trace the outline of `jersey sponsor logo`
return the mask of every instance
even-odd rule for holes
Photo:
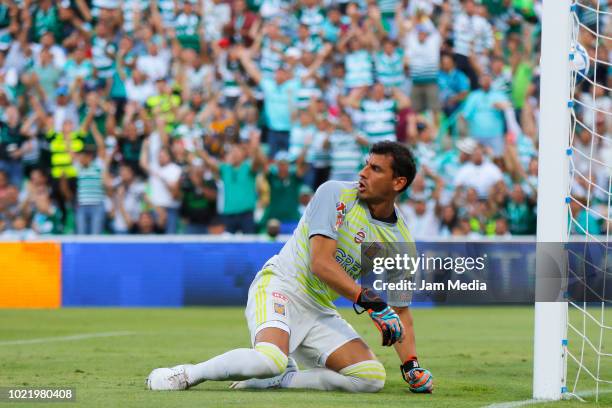
[[[355,236],[354,238],[354,242],[358,244],[360,244],[365,240],[366,234],[364,230],[363,229],[359,231],[358,231]]]
[[[284,302],[284,303],[288,302],[289,298],[283,294],[278,292],[272,292],[272,295],[274,299],[280,302]]]
[[[284,316],[286,315],[286,306],[283,304],[274,302],[274,313]]]
[[[343,222],[346,214],[346,204],[341,201],[336,203],[336,219],[335,228],[336,232],[339,229]]]
[[[361,269],[361,265],[358,259],[355,259],[349,252],[344,250],[341,248],[337,248],[336,255],[336,260],[349,276],[356,280],[360,275]]]

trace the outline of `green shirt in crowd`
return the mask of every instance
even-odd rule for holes
[[[509,200],[505,207],[505,213],[508,223],[509,231],[514,235],[527,235],[534,234],[536,229],[536,221],[535,217],[534,206],[528,202],[519,203]]]
[[[528,89],[532,81],[532,74],[533,70],[530,64],[523,62],[518,65],[515,71],[512,83],[512,88],[511,92],[512,102],[515,108],[520,109],[524,106],[525,99],[527,95]]]
[[[273,218],[283,222],[298,221],[300,218],[299,209],[299,194],[302,184],[302,178],[298,176],[295,169],[290,169],[289,174],[286,178],[281,179],[278,174],[278,168],[272,165],[267,176],[267,180],[270,186],[270,203],[265,212],[261,222],[264,226],[268,220]]]
[[[222,163],[219,167],[220,177],[223,182],[223,215],[233,215],[255,210],[257,196],[256,191],[256,173],[251,170],[252,164],[251,160],[246,160],[239,165],[235,167],[227,163]]]

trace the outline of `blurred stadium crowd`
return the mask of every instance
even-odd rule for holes
[[[279,231],[290,233],[318,185],[329,179],[356,180],[369,145],[381,140],[396,140],[411,146],[419,163],[418,176],[399,204],[408,217],[414,237],[459,236],[506,236],[536,233],[537,146],[539,79],[538,67],[541,0],[259,0],[1,0],[0,11],[0,235],[25,238],[41,234],[206,234],[262,232],[272,239]],[[583,110],[576,136],[586,155],[575,155],[576,164],[590,169],[591,180],[578,180],[576,195],[597,203],[606,215],[609,207],[609,175],[605,166],[592,167],[593,159],[612,164],[612,147],[594,133],[610,138],[610,94],[585,80],[575,92],[588,104],[600,110]],[[572,203],[572,213],[589,234],[606,231],[605,218],[589,217],[580,204]],[[580,40],[591,56],[610,62],[609,43],[598,43],[587,33]],[[603,33],[610,33],[609,20],[581,8],[582,19]],[[601,64],[590,74],[598,84],[609,87],[610,66]],[[582,0],[606,8],[606,1]]]

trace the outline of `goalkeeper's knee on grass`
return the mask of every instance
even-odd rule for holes
[[[232,384],[231,389],[262,389],[275,388],[310,389],[333,391],[343,391],[359,393],[370,393],[380,391],[384,386],[386,374],[384,368],[381,363],[375,360],[367,360],[348,366],[338,372],[325,368],[315,368],[304,370],[298,370],[291,364],[283,374],[275,377],[262,379],[250,379]]]
[[[260,354],[265,359],[269,374],[265,373],[263,377],[266,378],[282,374],[287,367],[288,361],[288,357],[281,351],[279,347],[271,343],[261,342],[256,344],[254,350]]]
[[[339,371],[340,374],[349,378],[353,386],[351,391],[356,392],[378,392],[384,387],[386,376],[386,372],[383,365],[378,360],[367,360],[346,367]]]
[[[370,393],[380,391],[384,386],[386,374],[384,368],[381,363],[375,360],[367,360],[346,367],[338,372],[325,368],[316,368],[298,371],[294,370],[288,370],[283,376],[275,377],[281,381],[272,381],[275,379],[255,380],[248,380],[233,388],[273,388],[279,386],[283,388],[306,389],[313,389],[331,391],[343,391],[359,393]]]

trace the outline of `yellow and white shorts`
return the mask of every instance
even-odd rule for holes
[[[289,348],[290,356],[306,367],[324,367],[326,361],[330,354],[349,341],[360,337],[351,325],[342,318],[336,310],[330,309],[324,311],[309,304],[301,297],[294,294],[295,290],[290,288],[271,269],[267,268],[258,273],[250,286],[247,305],[245,312],[253,346],[258,332],[265,328],[273,327],[281,329],[289,333]]]

